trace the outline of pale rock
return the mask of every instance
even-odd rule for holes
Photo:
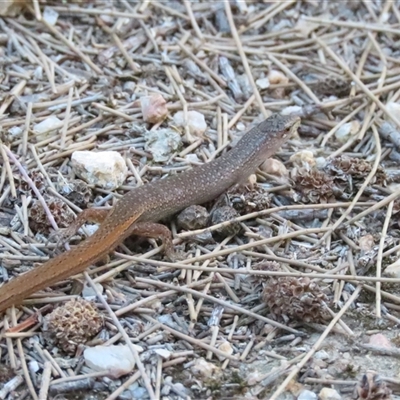
[[[289,83],[289,79],[281,72],[276,70],[270,70],[267,76],[267,77],[269,80],[270,84],[285,84]]]
[[[317,164],[315,164],[318,169],[322,169],[326,166],[327,162],[326,158],[321,156],[316,158],[315,159],[315,163]]]
[[[154,352],[164,359],[166,360],[170,358],[171,354],[171,352],[166,349],[163,349],[159,348],[161,349],[155,349]]]
[[[342,398],[340,394],[335,390],[330,388],[324,388],[319,392],[319,396],[320,400],[341,400]]]
[[[293,154],[290,158],[290,160],[294,165],[299,166],[307,165],[311,167],[315,166],[316,162],[312,151],[306,150],[302,150]]]
[[[43,78],[43,67],[41,66],[37,66],[34,71],[33,76],[34,79],[37,80],[42,80]]]
[[[247,181],[247,185],[248,184],[250,188],[254,188],[254,186],[255,186],[257,182],[257,178],[256,174],[252,174],[248,177]]]
[[[302,113],[302,107],[298,106],[289,106],[282,109],[281,114],[283,115],[300,114]]]
[[[145,133],[144,137],[146,142],[145,145],[145,149],[151,153],[155,162],[163,162],[167,161],[178,148],[181,144],[181,136],[174,130],[166,128],[168,129],[160,129],[153,131],[149,131]]]
[[[303,390],[299,395],[297,398],[297,400],[316,400],[318,399],[317,395],[313,392],[308,390]]]
[[[107,346],[100,345],[93,347],[89,347],[84,350],[84,356],[85,364],[94,371],[102,371],[107,372],[108,376],[112,378],[118,378],[129,373],[134,369],[135,365],[133,354],[127,345],[119,346],[115,345]],[[138,352],[143,351],[142,347],[133,345]]]
[[[384,272],[384,276],[395,278],[399,279],[400,277],[400,259],[399,259],[385,268]]]
[[[400,103],[392,102],[388,102],[386,105],[387,110],[400,122]],[[385,114],[384,117],[388,122],[392,122],[391,118],[389,117]]]
[[[358,133],[360,129],[360,123],[356,120],[343,124],[335,133],[335,136],[337,140],[341,143],[346,143],[349,139],[351,137]]]
[[[207,123],[206,123],[204,115],[196,111],[187,111],[187,121],[185,120],[183,111],[179,111],[175,113],[173,119],[175,124],[179,127],[183,127],[188,126],[190,134],[195,136],[202,137],[207,128]]]
[[[39,123],[34,125],[33,128],[34,133],[37,135],[37,139],[40,141],[45,139],[54,131],[62,127],[63,125],[63,121],[59,120],[55,115],[52,115],[47,118]]]
[[[256,80],[256,85],[257,85],[259,89],[267,89],[270,85],[269,79],[266,76],[265,78],[261,78]]]
[[[14,138],[22,136],[23,130],[21,127],[17,126],[12,126],[8,131],[9,135]]]
[[[191,371],[194,375],[203,377],[204,378],[210,378],[216,375],[216,373],[220,371],[219,370],[215,365],[209,362],[208,362],[203,358],[200,358],[196,359],[191,367]]]
[[[371,251],[374,245],[374,237],[370,234],[368,234],[361,237],[360,236],[359,243],[359,247],[360,247],[362,251],[366,252]]]
[[[400,190],[400,184],[398,183],[392,183],[387,186],[387,189],[389,189],[391,193],[394,193]]]
[[[379,334],[371,335],[371,336],[369,340],[369,344],[374,346],[381,347],[389,349],[393,347],[392,346],[388,338],[382,334],[378,333]]]
[[[219,350],[228,355],[232,355],[233,353],[233,349],[231,345],[228,341],[224,341],[226,342],[221,343],[218,347]],[[223,356],[219,356],[217,357],[221,360],[219,361],[225,360],[225,357]]]
[[[46,22],[52,26],[54,26],[57,22],[59,14],[52,8],[48,6],[45,6],[43,13],[43,18]]]
[[[38,372],[40,368],[38,362],[35,360],[33,360],[29,362],[28,367],[29,365],[29,370],[34,374]]]
[[[324,360],[329,359],[329,354],[324,350],[320,350],[315,353],[314,358],[321,360]]]
[[[191,154],[186,155],[185,158],[189,163],[196,164],[201,163],[201,161],[196,154],[191,153]]]
[[[140,98],[141,110],[142,110],[143,118],[145,121],[150,123],[155,124],[164,120],[168,114],[168,110],[167,106],[166,101],[160,94],[154,94],[149,96],[144,96]]]
[[[320,26],[320,24],[305,19],[301,17],[297,20],[297,22],[294,28],[294,29],[302,34],[303,36],[308,37],[311,32],[312,32]]]
[[[236,125],[236,129],[241,132],[245,131],[246,129],[246,125],[242,122],[238,122]]]
[[[260,170],[271,175],[279,177],[287,177],[289,174],[287,169],[283,163],[277,159],[269,158],[260,166]]]
[[[91,151],[76,151],[72,154],[71,161],[72,167],[76,175],[88,183],[109,190],[113,190],[122,185],[127,176],[128,170],[124,159],[118,152],[114,151],[93,152]]]
[[[85,283],[82,292],[82,297],[89,301],[97,299],[96,298],[96,293],[92,287],[89,284]],[[95,283],[95,285],[98,291],[102,294],[104,290],[103,286],[99,283]]]

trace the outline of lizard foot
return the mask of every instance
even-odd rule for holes
[[[187,253],[179,249],[172,249],[171,251],[167,251],[165,254],[165,257],[171,262],[175,262],[182,261],[186,259],[187,259]]]

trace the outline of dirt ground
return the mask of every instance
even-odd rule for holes
[[[95,207],[112,208],[129,191],[211,161],[233,148],[244,133],[274,113],[300,115],[302,125],[244,182],[204,205],[190,207],[161,222],[171,229],[178,260],[170,262],[163,252],[161,241],[132,237],[91,266],[25,297],[22,305],[9,308],[0,319],[0,399],[302,399],[400,399],[399,272],[400,120],[400,3],[396,1],[293,1],[277,2],[229,1],[156,1],[146,2],[112,1],[18,2],[9,0],[0,7],[0,282],[7,282],[64,252],[60,236],[83,210]],[[88,223],[68,240],[72,248],[94,232],[97,227]],[[0,309],[12,292],[6,283],[0,290]],[[73,253],[59,268],[72,268],[79,257]],[[151,196],[132,206],[132,210],[152,202]],[[189,181],[182,190],[196,190]],[[29,282],[17,287],[23,294]],[[106,358],[118,360],[106,367]]]

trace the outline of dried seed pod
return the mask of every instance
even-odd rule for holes
[[[58,344],[61,349],[67,353],[74,353],[78,345],[86,343],[90,339],[99,332],[103,324],[103,318],[93,303],[80,298],[72,300],[57,308],[51,313],[44,318],[43,330]]]
[[[86,207],[91,199],[92,195],[92,190],[84,180],[77,179],[67,182],[66,183],[64,179],[60,179],[58,183],[58,189],[59,193],[69,200],[74,204],[82,208]]]
[[[209,219],[209,214],[206,208],[202,206],[197,205],[193,205],[186,208],[178,215],[177,220],[179,227],[186,230],[192,230],[204,228],[207,224]]]
[[[332,76],[321,78],[318,82],[313,84],[312,87],[318,94],[322,95],[329,96],[333,95],[339,97],[343,97],[348,95],[350,91],[351,87],[351,81],[347,79],[343,79],[342,77]]]
[[[243,191],[243,189],[235,188],[228,193],[229,202],[230,202],[235,210],[242,215],[258,211],[264,210],[269,208],[271,204],[271,199],[269,193],[265,192],[261,187],[255,187],[253,190]]]
[[[352,158],[345,156],[341,156],[333,159],[325,166],[324,170],[331,175],[338,178],[343,178],[347,180],[349,175],[355,180],[364,180],[368,176],[372,169],[372,164],[366,160],[358,158]],[[386,185],[388,180],[386,173],[380,165],[372,182],[379,185]]]
[[[45,193],[46,186],[45,179],[43,175],[40,171],[34,171],[36,170],[28,172],[28,176],[30,177],[34,184],[41,194]],[[32,189],[31,188],[26,181],[22,178],[18,187],[18,189],[22,192],[26,194],[31,193]]]
[[[218,208],[214,210],[211,216],[211,221],[212,225],[214,225],[237,218],[239,215],[235,209],[229,206],[224,206]],[[228,236],[237,234],[240,230],[240,225],[237,221],[230,224],[222,227],[216,230],[216,232],[224,236]]]
[[[379,375],[372,371],[368,371],[367,373],[363,375],[360,382],[356,385],[354,398],[358,400],[387,400],[391,399],[391,395],[392,391],[388,388],[386,384]]]
[[[301,195],[303,201],[313,203],[328,202],[335,197],[335,193],[340,195],[340,189],[334,185],[334,179],[323,171],[321,171],[315,168],[307,169],[309,168],[294,168],[291,174],[294,181],[294,187]]]
[[[299,278],[289,277],[277,277],[279,278],[270,277],[264,287],[262,299],[268,306],[272,315],[276,318],[293,319],[308,322],[318,322],[327,319],[329,315],[327,312],[325,304],[328,297],[324,294],[319,286],[306,277]]]
[[[66,228],[71,225],[74,219],[74,215],[68,206],[60,199],[48,196],[45,196],[45,201],[59,228]],[[40,202],[37,200],[33,202],[32,206],[29,211],[29,225],[31,229],[35,232],[48,233],[51,226],[46,214]]]

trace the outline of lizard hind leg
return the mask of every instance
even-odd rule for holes
[[[167,258],[172,261],[175,261],[183,258],[183,255],[175,251],[173,245],[172,238],[172,234],[170,230],[164,225],[158,223],[148,222],[139,222],[134,224],[132,228],[131,234],[144,237],[150,238],[159,239],[163,242],[164,248],[164,252]]]
[[[88,222],[98,223],[102,223],[110,212],[110,209],[100,208],[90,208],[84,210],[77,215],[76,219],[72,222],[70,226],[66,228],[51,232],[49,236],[49,241],[57,241],[57,247],[66,242],[79,230],[81,226]]]

